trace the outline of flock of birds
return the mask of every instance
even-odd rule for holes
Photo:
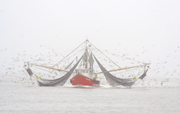
[[[56,52],[54,49],[47,47],[43,45],[40,45],[39,48],[43,48],[44,51],[40,53],[35,54],[27,52],[26,50],[22,50],[20,53],[16,53],[12,55],[11,56],[11,51],[15,50],[12,48],[7,48],[0,50],[1,61],[0,70],[2,71],[0,76],[3,77],[9,77],[9,76],[13,78],[16,76],[21,82],[29,80],[29,78],[24,68],[23,69],[24,62],[31,61],[45,65],[52,65],[56,63],[65,56],[64,53],[66,54],[65,52],[61,53]],[[174,50],[160,58],[156,57],[153,56],[154,59],[148,59],[148,63],[151,63],[150,68],[145,79],[142,81],[138,81],[135,85],[140,86],[138,85],[145,86],[157,86],[157,85],[161,86],[165,86],[165,84],[172,80],[170,79],[172,78],[176,78],[176,83],[177,81],[180,86],[180,79],[177,78],[180,76],[180,48],[178,45]],[[134,55],[132,59],[130,54],[128,54],[127,51],[121,52],[123,51],[119,52],[118,50],[111,51],[107,50],[102,51],[113,60],[113,56],[114,57],[121,59],[121,62],[124,62],[129,61],[129,64],[133,65],[137,63],[142,63],[141,58],[138,57],[145,55],[143,54],[148,54],[147,50],[144,49],[141,54]],[[106,59],[103,59],[102,62],[111,62]],[[103,78],[99,77],[101,78],[99,79],[105,79]],[[118,63],[118,62],[119,61],[115,62]],[[103,83],[106,84],[106,82]],[[14,81],[16,80],[11,80]]]

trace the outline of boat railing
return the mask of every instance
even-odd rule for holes
[[[89,69],[76,69],[75,72],[78,73],[91,73],[91,70]]]

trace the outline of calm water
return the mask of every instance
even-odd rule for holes
[[[52,112],[59,113],[179,113],[180,111],[179,104],[180,106],[180,88],[133,88],[129,89],[121,88],[111,88],[107,87],[93,88],[87,88],[65,87],[46,87],[30,86],[11,84],[0,83],[0,91],[1,89],[0,98],[0,113],[10,113],[8,112],[17,113],[54,113]]]

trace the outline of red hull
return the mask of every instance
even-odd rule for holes
[[[84,76],[80,74],[78,74],[72,78],[71,81],[72,85],[77,85],[90,86],[100,86],[100,82],[95,80],[93,80],[90,78]]]

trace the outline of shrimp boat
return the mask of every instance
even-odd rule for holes
[[[92,57],[92,52],[90,55],[90,59],[88,59],[89,57],[89,53],[87,47],[86,50],[83,57],[84,57],[84,59],[80,68],[79,69],[75,69],[75,76],[71,79],[70,80],[72,85],[88,86],[100,86],[100,81],[96,80],[97,78],[97,74],[93,73],[92,62],[93,62]],[[88,68],[88,62],[90,62],[90,68]]]
[[[143,63],[140,65],[121,67],[119,66],[109,58],[89,41],[90,40],[86,40],[80,45],[65,57],[56,64],[52,66],[42,65],[35,63],[29,62],[25,62],[25,66],[24,64],[25,69],[30,76],[31,77],[35,78],[39,86],[62,86],[69,81],[70,84],[74,86],[100,86],[101,80],[100,82],[100,78],[103,76],[109,85],[114,87],[119,86],[131,87],[137,80],[142,79],[145,77],[149,67],[149,64],[145,63]],[[98,58],[95,54],[99,52],[102,56],[103,55],[117,67],[119,68],[107,71],[107,66],[104,65],[108,64],[101,61],[103,60],[98,60],[102,58],[103,57],[98,56]],[[134,70],[132,71],[133,73],[136,68],[141,68],[143,69],[139,70],[137,75],[133,74],[132,73],[133,77],[124,78],[116,76],[116,74],[120,75],[122,74],[120,71]],[[39,72],[35,71],[33,71],[33,67],[43,68],[44,69],[48,69],[45,71],[50,71],[49,76],[53,75],[54,74],[59,75],[49,78],[41,77]],[[69,59],[73,57],[76,57],[71,62],[69,61],[67,66],[63,66],[61,67],[58,65],[63,65],[63,61],[66,59]],[[76,51],[78,51],[75,55],[72,53]],[[80,57],[80,59],[77,58],[77,53]],[[79,55],[80,51],[81,52],[83,53]],[[81,46],[84,45],[86,46]]]

